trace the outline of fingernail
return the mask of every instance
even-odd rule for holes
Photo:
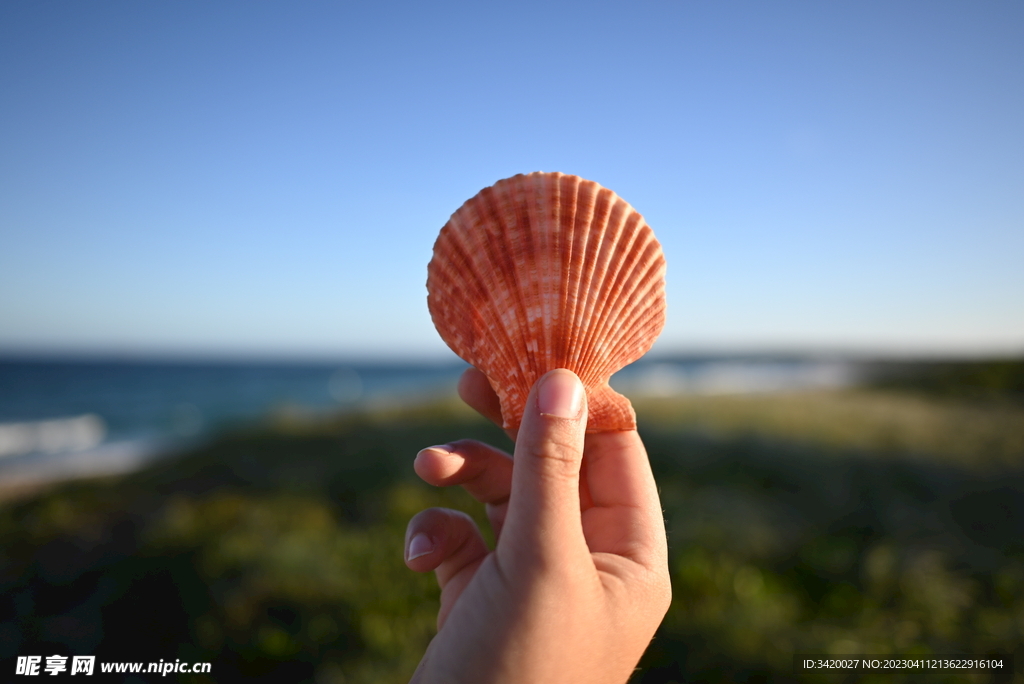
[[[436,450],[446,454],[450,454],[452,453],[450,445],[445,444],[443,445],[438,445],[427,447],[421,450],[417,453],[417,457],[422,454],[428,451],[432,450]]]
[[[418,533],[410,540],[406,556],[407,560],[412,560],[431,553],[434,549],[433,543],[427,535],[423,533]]]
[[[583,385],[575,374],[567,371],[550,373],[544,377],[538,390],[537,406],[540,413],[560,418],[577,418],[580,413],[584,390]]]

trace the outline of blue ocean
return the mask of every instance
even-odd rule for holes
[[[202,441],[223,430],[253,425],[283,411],[329,414],[382,403],[420,401],[433,396],[452,393],[465,364],[278,363],[60,360],[32,360],[0,359],[0,485],[34,480],[129,470],[156,456]]]

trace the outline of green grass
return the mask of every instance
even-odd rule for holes
[[[878,388],[910,391],[925,395],[967,399],[982,399],[1011,400],[1024,404],[1024,359],[1007,358],[976,361],[886,362],[873,364],[869,369],[869,383]]]
[[[778,395],[684,398],[635,402],[661,492],[668,526],[674,597],[672,608],[633,680],[637,682],[843,681],[793,673],[792,653],[1012,653],[1024,665],[1024,407],[1011,401],[972,401],[888,392],[851,391]],[[260,429],[223,436],[213,444],[125,477],[72,483],[0,507],[0,657],[8,667],[17,654],[96,654],[100,660],[212,660],[212,681],[405,683],[434,631],[438,594],[433,578],[409,572],[401,561],[404,524],[418,509],[438,505],[467,509],[482,523],[482,509],[460,491],[428,488],[412,474],[412,458],[421,447],[470,436],[510,447],[502,433],[453,401],[328,420],[284,416]],[[934,675],[926,681],[989,681]],[[898,676],[871,681],[922,681]]]
[[[929,460],[981,469],[1024,463],[1024,407],[1010,402],[968,402],[904,393],[856,390],[749,395],[687,396],[670,399],[639,400],[635,407],[642,420],[657,428],[674,427],[720,439],[732,439],[745,435],[814,448],[826,453],[861,452],[884,458],[917,456]]]

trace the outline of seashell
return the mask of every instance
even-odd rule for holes
[[[505,429],[518,430],[530,389],[538,378],[552,369],[567,368],[577,373],[587,390],[589,410],[588,433],[635,429],[635,414],[629,401],[607,385],[612,374],[649,351],[665,322],[664,257],[660,245],[641,215],[612,191],[573,175],[537,172],[501,180],[461,205],[438,235],[428,267],[428,306],[437,331],[453,351],[485,374],[499,398]]]

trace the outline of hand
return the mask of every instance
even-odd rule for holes
[[[587,416],[586,395],[578,378],[568,370],[555,370],[542,377],[531,390],[516,442],[514,460],[501,451],[480,442],[466,440],[420,451],[413,466],[420,477],[435,486],[461,485],[485,506],[498,543],[489,551],[477,527],[466,514],[446,509],[427,509],[409,522],[406,537],[406,564],[416,572],[434,570],[442,590],[437,632],[412,679],[415,684],[548,684],[623,684],[629,677],[667,610],[671,596],[665,531],[658,494],[643,444],[635,431],[585,434]],[[499,403],[482,372],[469,368],[460,382],[459,393],[470,406],[501,425]]]

